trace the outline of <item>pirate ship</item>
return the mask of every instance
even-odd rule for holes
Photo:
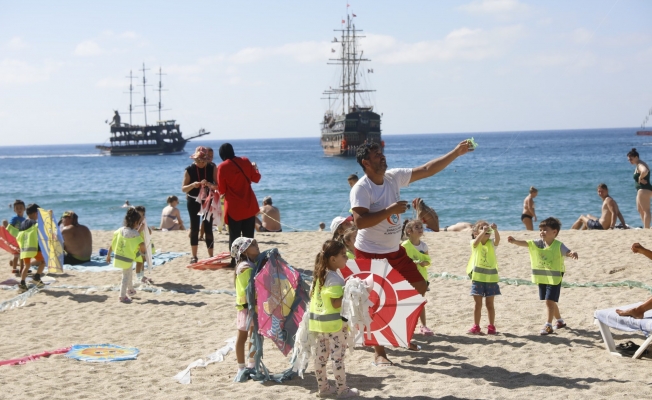
[[[341,39],[335,37],[332,43],[339,47],[339,58],[330,59],[329,65],[341,65],[341,75],[337,87],[324,91],[324,99],[328,99],[328,108],[321,123],[321,145],[326,156],[355,156],[357,148],[364,143],[378,142],[384,149],[384,142],[381,138],[381,115],[375,112],[368,95],[376,90],[365,89],[362,84],[366,81],[365,69],[361,67],[361,63],[369,61],[359,47],[358,39],[365,37],[358,34],[361,30],[356,29],[353,19],[355,14],[347,14],[347,19],[342,21],[343,29],[336,29],[335,32],[341,32]],[[367,69],[366,73],[373,73],[373,69]],[[337,52],[333,47],[332,52]]]
[[[136,114],[133,109],[133,79],[136,78],[131,71],[128,77],[130,81],[129,90],[130,99],[129,110],[129,123],[122,123],[120,115],[117,109],[111,123],[109,144],[97,145],[96,148],[111,155],[148,155],[181,153],[189,140],[210,134],[201,128],[195,136],[187,138],[183,137],[179,124],[174,120],[162,120],[161,112],[166,110],[162,109],[161,92],[165,91],[162,84],[163,71],[159,68],[159,78],[158,89],[154,89],[159,92],[158,111],[158,122],[150,126],[147,121],[147,102],[146,91],[147,81],[145,75],[146,70],[144,63],[142,70],[143,105],[144,125],[132,125],[132,114]]]

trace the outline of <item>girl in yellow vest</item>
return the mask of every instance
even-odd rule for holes
[[[313,282],[310,294],[311,298],[309,312],[309,331],[317,333],[318,347],[315,362],[315,375],[317,379],[320,398],[337,393],[340,398],[359,396],[358,389],[347,387],[344,360],[344,356],[347,348],[346,340],[349,333],[347,324],[340,316],[343,294],[344,280],[337,270],[344,267],[348,259],[345,246],[341,241],[329,240],[322,245],[322,250],[316,257],[313,275]],[[327,376],[327,363],[329,356],[332,362],[332,368],[336,383],[336,387],[330,386]]]
[[[131,303],[132,301],[130,297],[136,294],[132,281],[132,266],[138,257],[145,252],[145,246],[138,230],[142,217],[136,209],[130,207],[127,211],[124,220],[124,226],[114,232],[112,242],[105,260],[111,264],[111,252],[114,251],[113,266],[123,270],[122,276],[120,296],[119,301],[125,303]]]
[[[493,335],[497,334],[495,323],[495,318],[494,297],[501,294],[498,282],[499,280],[497,262],[495,254],[495,246],[498,246],[500,242],[500,236],[496,224],[489,225],[488,222],[480,220],[473,227],[471,244],[471,256],[467,265],[466,271],[472,282],[471,294],[475,300],[474,317],[474,324],[468,332],[470,334],[482,334],[482,330],[479,326],[482,312],[482,299],[485,298],[485,305],[487,309],[489,324],[487,327],[487,334]],[[493,232],[495,239],[490,239]]]
[[[243,237],[239,237],[233,242],[230,253],[232,258],[238,261],[235,270],[236,301],[237,317],[236,316],[237,336],[235,349],[238,365],[238,373],[247,368],[254,368],[255,364],[251,353],[247,365],[245,365],[245,344],[251,335],[253,326],[247,326],[248,312],[248,305],[246,295],[246,289],[249,284],[252,271],[255,266],[254,262],[260,253],[258,245],[255,239]],[[248,347],[251,348],[251,342]]]
[[[423,223],[417,219],[412,219],[405,222],[403,229],[404,233],[403,237],[407,239],[401,244],[405,249],[408,256],[413,260],[422,276],[429,286],[429,279],[427,270],[431,263],[431,259],[428,253],[428,245],[420,239],[424,233]],[[434,333],[427,327],[426,320],[426,311],[424,307],[421,312],[420,317],[421,326],[420,327],[420,333],[426,336],[434,336]]]
[[[547,321],[540,333],[542,335],[547,335],[553,333],[555,329],[565,328],[566,324],[562,318],[557,304],[559,300],[562,280],[565,271],[564,256],[578,260],[578,254],[570,250],[556,238],[561,228],[561,222],[552,216],[539,223],[540,239],[536,240],[521,241],[509,236],[507,242],[524,247],[528,247],[531,262],[532,274],[532,282],[538,284],[540,300],[545,300],[547,309]],[[554,329],[552,323],[553,317],[557,319]]]
[[[21,281],[19,285],[19,294],[28,290],[26,283],[26,279],[29,272],[32,258],[38,262],[38,266],[37,273],[33,275],[32,280],[36,287],[40,288],[44,287],[41,277],[45,266],[44,259],[40,250],[38,236],[38,212],[39,206],[36,204],[29,204],[26,209],[28,218],[21,222],[20,228],[16,238],[20,248],[20,258],[23,262],[24,266],[20,272]]]

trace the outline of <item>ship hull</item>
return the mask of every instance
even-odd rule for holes
[[[652,136],[652,131],[647,131],[648,130],[644,131],[638,131],[637,130],[636,135],[643,136]]]
[[[102,146],[101,145],[95,147],[114,156],[135,155],[148,155],[173,154],[183,152],[185,147],[186,142],[184,141],[183,143],[179,142],[170,144],[171,143],[166,143],[154,145],[137,145]]]
[[[381,123],[380,116],[372,111],[358,111],[336,118],[327,118],[322,122],[321,145],[325,156],[351,157],[355,157],[358,147],[363,144],[372,142],[380,144],[384,149],[384,141],[382,140],[380,127]]]

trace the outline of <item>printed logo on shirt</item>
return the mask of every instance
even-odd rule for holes
[[[400,216],[397,214],[391,214],[387,219],[388,222],[392,225],[397,225],[400,221]]]

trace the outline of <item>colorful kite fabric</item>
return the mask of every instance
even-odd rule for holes
[[[284,261],[277,253],[271,253],[265,264],[257,273],[255,277],[255,288],[257,295],[258,317],[258,332],[262,335],[271,339],[285,356],[291,351],[294,344],[294,338],[304,313],[307,307],[308,295],[301,285],[301,277],[299,272]]]
[[[0,248],[14,255],[20,253],[19,245],[15,237],[4,227],[0,225]]]
[[[39,208],[38,211],[38,236],[40,249],[49,273],[63,273],[63,267],[64,250],[63,245],[64,241],[59,227],[52,217],[52,212]]]
[[[135,360],[140,351],[136,348],[125,347],[109,344],[101,344],[97,345],[73,345],[69,352],[64,356],[81,361],[94,362],[106,362],[132,360]]]
[[[365,280],[369,275],[373,275],[373,289],[368,298],[374,305],[368,308],[372,319],[370,333],[365,331],[365,335],[358,334],[355,339],[356,344],[369,346],[380,345],[408,348],[421,311],[425,304],[425,298],[418,293],[409,282],[384,259],[374,260],[364,259],[348,260],[346,267],[339,269],[345,280],[351,277],[356,277]]]

